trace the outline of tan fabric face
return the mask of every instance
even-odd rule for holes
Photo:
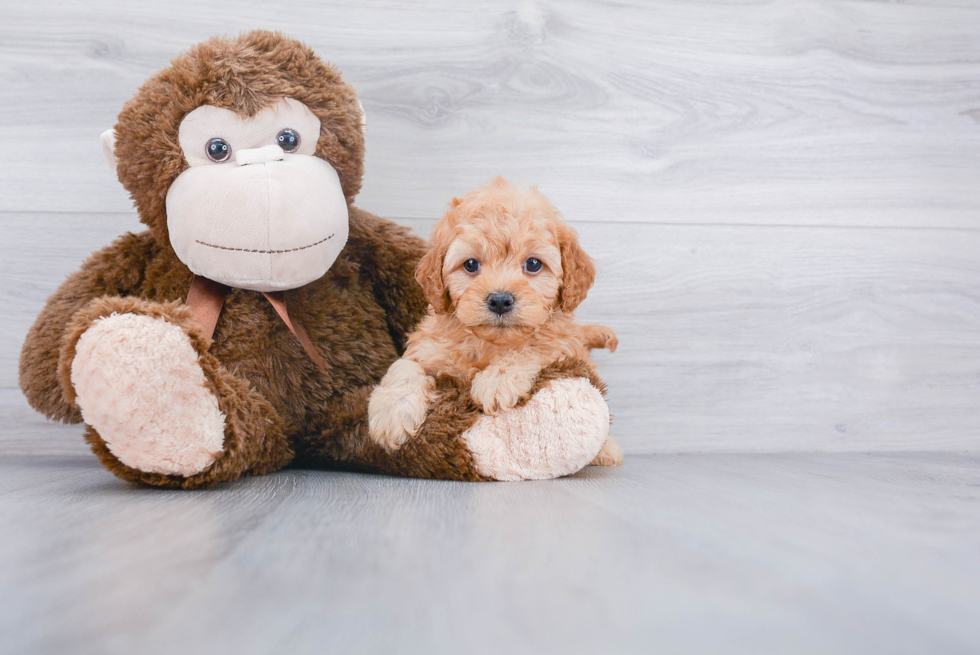
[[[166,202],[170,240],[178,257],[196,274],[230,286],[266,292],[296,288],[324,276],[344,246],[348,235],[348,208],[337,173],[327,162],[313,155],[319,133],[319,120],[301,103],[287,99],[247,120],[228,110],[203,105],[189,114],[180,126],[180,141],[190,168],[181,173],[168,190]],[[276,150],[274,143],[278,132],[287,127],[301,134],[298,151],[276,157],[255,155]],[[206,155],[206,143],[215,136],[226,140],[232,147],[231,157],[223,163],[212,162]],[[236,153],[247,150],[242,161],[255,162],[244,165],[236,160]]]

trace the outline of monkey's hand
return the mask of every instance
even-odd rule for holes
[[[582,328],[585,346],[590,349],[601,348],[606,348],[614,353],[618,345],[618,340],[615,331],[609,327],[596,324],[583,325]]]
[[[511,409],[524,397],[529,394],[540,372],[540,366],[535,363],[506,363],[492,364],[474,376],[470,392],[474,401],[482,407],[485,414],[491,415]]]
[[[404,359],[400,359],[393,363],[379,385],[371,394],[368,409],[368,425],[371,438],[388,452],[393,452],[417,434],[424,421],[435,392],[435,379],[426,374],[423,368],[416,362]]]

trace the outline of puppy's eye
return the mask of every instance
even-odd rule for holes
[[[299,147],[300,139],[299,134],[294,130],[290,128],[287,128],[282,130],[278,133],[276,143],[282,148],[284,152],[294,152]]]
[[[211,138],[206,145],[206,151],[208,158],[215,162],[220,163],[228,160],[231,154],[231,145],[222,138]]]
[[[524,265],[524,270],[529,273],[536,273],[540,271],[543,267],[543,263],[538,259],[534,257],[527,259]]]
[[[477,273],[480,269],[480,262],[477,260],[472,258],[463,262],[463,268],[466,272],[471,273]]]

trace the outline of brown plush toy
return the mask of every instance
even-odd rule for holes
[[[294,465],[356,468],[400,475],[465,480],[548,478],[575,472],[591,461],[607,438],[609,418],[600,383],[586,361],[567,361],[547,367],[515,410],[484,417],[465,389],[448,379],[439,381],[437,398],[416,438],[389,454],[368,436],[367,407],[372,389],[404,349],[406,337],[425,313],[427,303],[413,275],[426,246],[405,229],[354,207],[364,165],[363,113],[353,89],[304,45],[275,33],[259,31],[198,44],[146,82],[124,107],[113,132],[103,135],[104,148],[149,230],[125,235],[92,256],[50,299],[26,338],[20,362],[20,384],[32,406],[54,420],[87,423],[86,438],[107,469],[127,480],[150,485],[197,488]]]

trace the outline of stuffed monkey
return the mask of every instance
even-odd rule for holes
[[[20,361],[20,384],[31,405],[52,420],[86,424],[86,438],[104,466],[123,479],[149,485],[195,489],[292,465],[353,468],[409,476],[465,480],[550,478],[580,470],[597,454],[608,432],[609,417],[600,382],[585,362],[564,362],[546,369],[522,405],[504,414],[486,417],[451,379],[439,382],[439,396],[418,436],[391,454],[373,443],[366,427],[370,391],[404,349],[406,337],[426,311],[426,302],[413,274],[426,245],[403,228],[353,206],[361,184],[364,150],[363,113],[354,90],[306,46],[276,33],[256,31],[233,38],[215,38],[192,48],[146,82],[123,108],[114,130],[103,135],[103,147],[148,230],[124,235],[92,256],[51,297],[27,336]]]

